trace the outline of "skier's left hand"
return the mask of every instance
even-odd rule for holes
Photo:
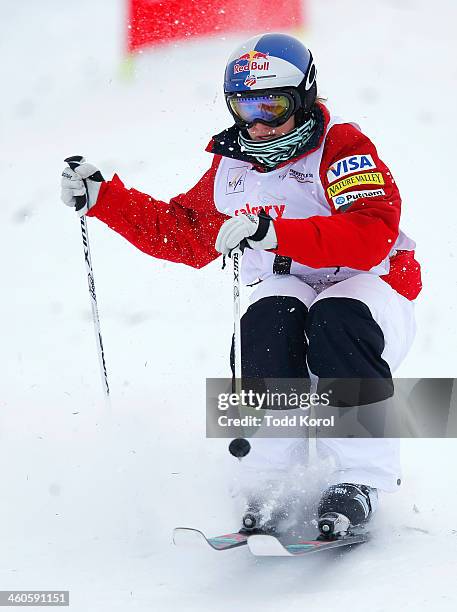
[[[256,250],[265,250],[277,248],[277,238],[272,218],[263,211],[257,216],[249,214],[244,214],[231,218],[224,222],[219,231],[215,244],[215,249],[223,255],[228,255],[231,251],[242,243],[243,245]]]

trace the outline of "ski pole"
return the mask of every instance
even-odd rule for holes
[[[240,394],[241,388],[242,369],[241,364],[241,320],[240,289],[240,273],[241,249],[238,247],[231,252],[231,256],[233,261],[233,303],[234,325],[234,362],[235,384],[235,392]]]
[[[235,384],[235,392],[241,399],[242,383],[241,336],[241,314],[240,291],[241,286],[240,279],[241,258],[242,254],[240,247],[238,247],[231,252],[231,257],[233,261],[233,302],[234,324],[234,362]],[[229,451],[232,455],[240,460],[250,452],[251,446],[248,440],[244,438],[235,438],[229,445]]]
[[[97,350],[102,381],[103,391],[107,401],[109,398],[109,388],[100,323],[96,294],[89,239],[86,217],[83,214],[80,219],[84,258],[87,276],[89,293],[96,341]],[[84,157],[81,156],[72,156],[63,160],[69,165],[72,170],[79,166]],[[80,210],[85,206],[87,196],[76,196],[76,211]]]

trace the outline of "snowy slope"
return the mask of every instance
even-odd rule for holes
[[[113,401],[109,411],[102,402],[77,220],[59,203],[58,186],[63,157],[79,152],[100,165],[106,177],[117,171],[126,183],[165,199],[190,187],[210,163],[203,146],[228,120],[220,87],[225,59],[239,38],[188,43],[145,54],[138,62],[135,81],[128,83],[118,77],[123,2],[119,0],[80,1],[70,6],[53,0],[2,2],[0,41],[4,90],[1,108],[0,220],[3,261],[3,298],[0,303],[2,394],[0,400],[0,468],[4,494],[0,506],[0,589],[71,589],[73,611],[178,610],[333,610],[455,610],[457,601],[454,577],[457,570],[456,493],[454,469],[457,453],[455,441],[410,441],[404,444],[404,486],[396,496],[386,496],[375,527],[380,537],[343,559],[255,560],[242,548],[226,554],[180,552],[170,543],[172,526],[186,523],[213,533],[237,528],[236,505],[227,492],[226,479],[233,466],[224,442],[204,439],[204,377],[227,375],[227,348],[231,333],[231,275],[216,262],[199,272],[146,257],[95,220],[90,222],[96,280]],[[359,122],[374,139],[400,185],[405,204],[403,228],[415,238],[424,268],[425,289],[417,305],[418,331],[416,344],[398,374],[404,376],[455,376],[456,317],[455,246],[457,219],[453,198],[455,124],[448,120],[456,98],[455,42],[453,30],[457,9],[453,0],[436,0],[431,11],[426,0],[314,0],[311,4],[312,27],[307,37],[318,63],[321,88],[335,111]],[[433,170],[443,178],[439,183],[432,180]]]

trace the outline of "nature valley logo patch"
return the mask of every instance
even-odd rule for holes
[[[355,175],[344,179],[328,187],[327,190],[329,197],[333,197],[353,186],[366,184],[375,185],[384,185],[385,183],[382,173],[366,172],[366,173]]]

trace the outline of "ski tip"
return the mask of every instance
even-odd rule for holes
[[[227,550],[241,546],[247,543],[248,535],[238,532],[230,533],[212,537],[208,537],[201,531],[197,529],[185,527],[176,527],[173,531],[173,543],[178,546],[196,547],[204,544],[217,551]]]
[[[173,544],[177,546],[186,546],[194,544],[196,542],[200,542],[202,539],[206,541],[205,535],[199,530],[193,528],[181,527],[177,527],[173,529],[172,538]]]

